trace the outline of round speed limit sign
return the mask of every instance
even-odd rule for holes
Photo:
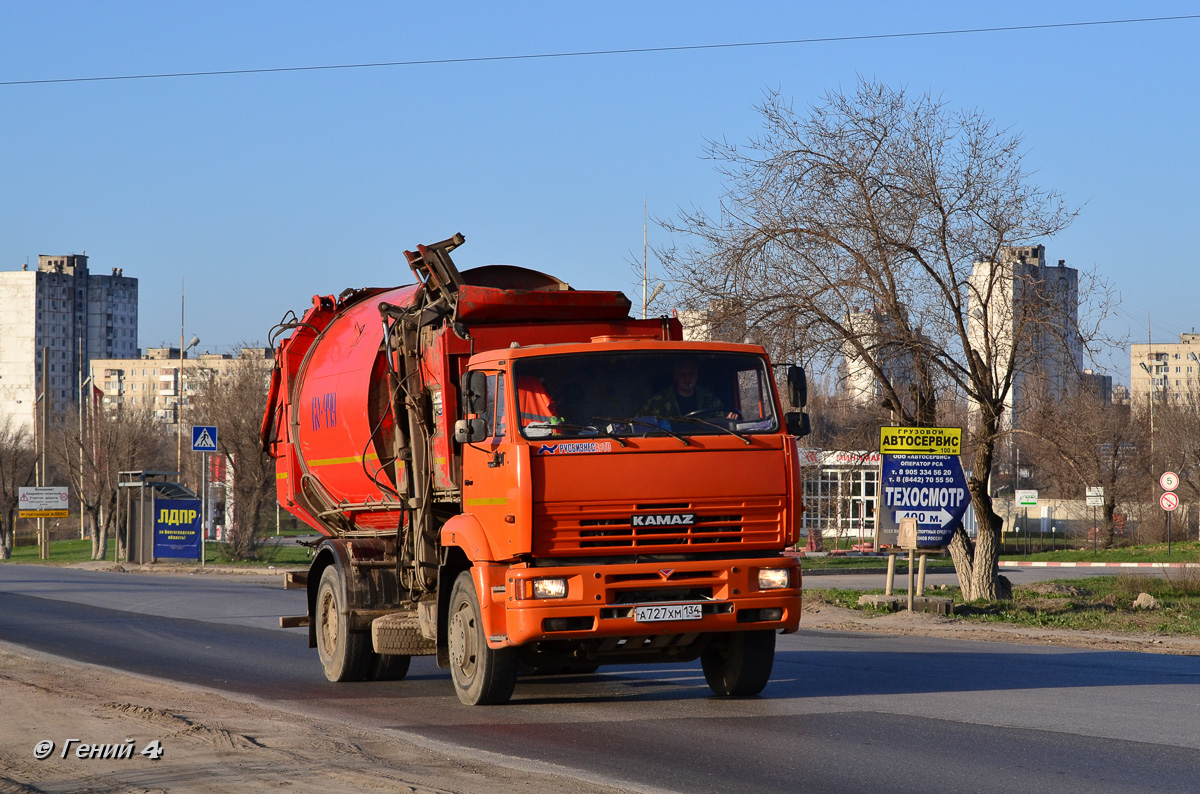
[[[1165,491],[1173,491],[1179,486],[1179,477],[1175,472],[1167,471],[1162,474],[1159,481],[1161,488]]]

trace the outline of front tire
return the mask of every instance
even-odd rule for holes
[[[775,652],[775,630],[759,630],[730,633],[719,639],[714,639],[701,655],[701,663],[706,680],[715,695],[729,697],[746,697],[759,694],[769,681]]]
[[[482,623],[480,604],[470,571],[463,571],[456,579],[451,592],[448,619],[448,640],[451,674],[458,698],[464,705],[488,705],[505,703],[510,699],[515,687],[518,669],[518,658],[515,648],[492,649],[488,647]]]
[[[362,681],[367,673],[372,652],[370,634],[350,632],[345,603],[345,593],[336,567],[331,565],[322,574],[317,594],[315,612],[317,649],[327,679],[332,682]]]

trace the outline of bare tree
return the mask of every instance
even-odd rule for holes
[[[901,425],[935,425],[939,396],[949,390],[974,405],[973,464],[969,487],[980,530],[974,545],[960,528],[950,547],[966,599],[1004,597],[997,583],[1001,519],[993,509],[988,482],[1013,380],[1026,362],[1024,341],[1046,336],[1045,313],[1034,309],[1039,285],[1016,268],[990,267],[1007,247],[1049,237],[1067,226],[1075,216],[1058,194],[1033,185],[1023,163],[1022,142],[976,111],[955,111],[939,99],[861,80],[853,93],[832,92],[802,117],[776,93],[759,104],[765,132],[745,146],[713,141],[708,152],[727,181],[719,215],[693,209],[664,224],[682,242],[658,253],[680,305],[699,306],[721,297],[745,307],[749,327],[762,330],[775,358],[828,367],[839,356],[850,357],[879,384],[881,400]],[[1015,291],[1027,298],[1006,314],[998,310]],[[1063,343],[1079,342],[1076,328]],[[863,314],[878,318],[864,327]]]
[[[1176,471],[1180,478],[1179,491],[1186,501],[1200,502],[1200,401],[1192,391],[1172,393],[1174,400],[1157,402],[1155,408],[1154,444],[1157,459],[1163,463],[1162,469],[1152,473],[1152,483],[1163,468]]]
[[[218,453],[224,457],[233,477],[233,520],[229,528],[229,552],[236,559],[254,559],[264,539],[257,529],[259,516],[265,505],[274,498],[275,468],[273,459],[263,450],[260,435],[262,417],[265,411],[270,372],[261,366],[262,359],[240,358],[221,375],[211,371],[199,382],[196,396],[192,401],[196,413],[205,423],[218,426]]]
[[[19,488],[33,485],[37,460],[34,445],[28,430],[24,427],[14,428],[11,418],[6,418],[0,425],[0,559],[10,559],[15,537],[15,522],[19,506]]]
[[[1101,486],[1105,491],[1099,542],[1106,548],[1112,547],[1114,539],[1114,514],[1118,505],[1141,501],[1146,496],[1150,473],[1147,425],[1139,410],[1128,405],[1117,405],[1084,383],[1066,393],[1058,393],[1048,389],[1032,390],[1022,410],[1025,420],[1016,432],[1026,440],[1038,463],[1039,472],[1065,498],[1080,498],[1089,486]]]
[[[105,558],[109,535],[116,522],[119,476],[120,471],[161,468],[165,465],[167,439],[160,425],[148,410],[117,406],[110,408],[97,408],[88,414],[80,435],[80,426],[68,418],[54,429],[51,440],[55,462],[67,476],[80,502],[92,548],[92,559],[101,560]]]

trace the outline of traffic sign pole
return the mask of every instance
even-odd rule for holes
[[[202,569],[206,563],[207,519],[207,503],[208,489],[207,485],[208,473],[208,452],[202,452],[201,503],[201,519],[200,523],[201,535],[201,563]]]
[[[200,523],[201,539],[201,567],[206,565],[206,547],[208,528],[208,452],[217,452],[218,442],[218,426],[192,426],[192,451],[202,453],[201,504],[201,519]]]
[[[1177,494],[1169,489],[1160,496],[1160,505],[1166,513],[1167,555],[1171,556],[1171,522],[1172,512],[1178,507],[1179,501]],[[1164,488],[1169,484],[1173,486],[1178,486],[1178,478],[1171,472],[1166,472],[1159,481]]]

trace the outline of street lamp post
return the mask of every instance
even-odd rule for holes
[[[1154,389],[1154,374],[1151,368],[1145,362],[1139,362],[1140,367],[1147,373],[1149,380],[1148,387],[1148,397],[1150,405],[1150,446],[1151,460],[1153,463],[1154,455],[1154,404],[1155,400]]]
[[[180,364],[177,403],[177,470],[182,478],[182,449],[184,406],[184,361],[186,352],[199,344],[200,340],[194,335],[185,348],[183,344],[183,335],[181,331]]]

